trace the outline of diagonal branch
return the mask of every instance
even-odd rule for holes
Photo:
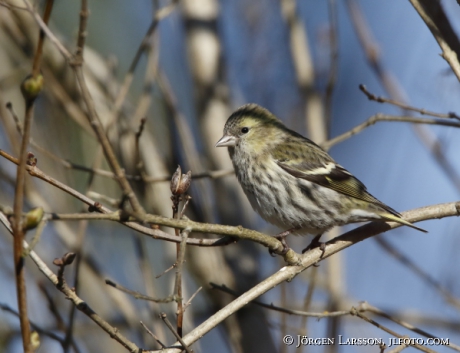
[[[386,231],[397,225],[393,224],[377,222],[372,222],[344,234],[326,243],[324,254],[318,247],[301,256],[299,265],[293,266],[285,266],[243,294],[228,305],[213,315],[187,335],[183,337],[183,342],[189,346],[199,339],[225,319],[252,301],[281,283],[285,281],[289,281],[308,268],[344,249],[373,236]],[[460,202],[454,202],[452,203],[426,207],[404,212],[404,217],[412,221],[424,219],[440,218],[450,216],[460,216]],[[182,350],[182,345],[176,341],[173,347],[160,351],[163,353],[178,353]]]
[[[423,20],[433,35],[442,50],[441,56],[447,61],[458,80],[460,80],[460,41],[451,25],[447,16],[443,9],[440,1],[426,0],[410,0],[411,3]]]

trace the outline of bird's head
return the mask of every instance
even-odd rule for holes
[[[282,132],[285,128],[281,121],[266,109],[256,104],[247,104],[237,109],[228,119],[224,128],[224,133],[221,139],[217,142],[216,147],[228,147],[230,148],[239,146],[243,144],[250,147],[255,150],[259,150],[265,147],[268,142],[274,142],[281,130]]]

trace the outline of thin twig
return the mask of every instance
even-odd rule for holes
[[[75,65],[74,69],[76,77],[81,89],[83,98],[85,102],[88,112],[87,118],[88,118],[95,132],[102,147],[107,160],[113,171],[117,177],[117,180],[124,194],[128,199],[135,213],[141,215],[145,213],[129,183],[125,176],[125,172],[121,167],[117,159],[109,140],[103,128],[100,120],[93,100],[85,81],[81,65]]]
[[[23,243],[25,232],[22,220],[22,211],[23,207],[26,169],[27,159],[27,150],[29,142],[34,109],[34,102],[40,89],[37,90],[32,87],[26,85],[31,82],[37,82],[38,76],[34,77],[28,77],[21,86],[26,108],[24,121],[23,134],[17,166],[15,191],[14,202],[14,217],[12,226],[13,230],[14,240],[13,245],[14,249],[13,253],[15,273],[15,278],[17,299],[20,317],[20,322],[23,345],[24,353],[32,353],[30,337],[30,326],[27,311],[27,300],[25,280],[23,249]]]
[[[165,274],[172,270],[173,269],[177,266],[177,262],[174,263],[168,268],[158,275],[154,277],[157,279],[161,277]]]
[[[177,307],[176,311],[177,323],[177,332],[180,337],[182,337],[183,331],[183,313],[182,280],[182,269],[185,256],[185,252],[188,236],[191,230],[187,229],[184,229],[181,235],[182,239],[180,243],[176,243],[176,270],[175,283],[173,292],[177,299]],[[173,209],[172,218],[175,219],[180,219],[183,215],[179,210],[179,206],[182,200],[188,196],[186,193],[191,183],[191,171],[183,175],[180,164],[171,179],[170,188],[172,194],[171,198],[172,202],[172,211]],[[180,230],[177,228],[174,229],[176,236],[180,236]]]
[[[378,96],[368,91],[365,85],[359,84],[359,89],[366,95],[368,99],[380,103],[387,103],[396,106],[405,110],[413,111],[421,114],[422,115],[426,115],[439,118],[455,119],[460,120],[460,116],[454,112],[450,112],[447,114],[438,113],[414,107],[411,106],[393,99],[383,98],[385,97]]]
[[[48,151],[47,152],[41,147],[39,145],[33,144],[35,147],[45,153],[53,159],[57,161],[66,168],[91,173],[99,176],[108,178],[113,179],[117,179],[116,175],[112,172],[106,170],[84,166],[61,158]],[[209,171],[195,174],[192,176],[192,180],[205,178],[216,179],[234,174],[234,169],[230,170],[223,170]],[[125,174],[126,178],[129,180],[138,181],[142,181],[146,183],[150,183],[169,182],[172,176],[154,177],[144,177],[137,175],[133,175]]]
[[[183,205],[182,210],[181,210],[178,218],[181,219],[183,218],[187,207],[189,203],[192,198],[190,195],[184,195],[185,201]]]
[[[88,221],[80,221],[77,239],[77,244],[75,248],[75,251],[77,255],[75,264],[74,281],[73,286],[74,292],[78,294],[79,290],[79,283],[80,273],[83,256],[82,250],[83,248],[86,229],[88,225]],[[76,313],[76,308],[73,304],[70,308],[67,321],[68,323],[65,332],[65,336],[63,348],[64,353],[68,353],[70,349],[70,345],[73,341],[73,333],[75,321]]]
[[[355,308],[352,308],[351,313],[351,314],[356,316],[371,324],[392,335],[398,338],[404,338],[404,336],[399,334],[392,330],[382,325],[362,314]],[[428,353],[436,353],[436,351],[430,349],[416,343],[411,340],[407,340],[409,344],[409,345],[422,351]]]
[[[174,301],[178,301],[175,295],[169,296],[165,298],[159,298],[161,299],[151,297],[129,289],[106,278],[105,282],[106,284],[111,286],[125,293],[129,294],[135,298],[136,299],[138,299],[150,301],[158,303],[169,303]]]
[[[40,28],[39,34],[39,38],[36,51],[34,57],[32,72],[32,75],[35,79],[39,74],[41,66],[41,61],[45,36],[45,32],[41,29]],[[43,17],[43,21],[46,25],[49,21],[54,2],[54,0],[47,0],[46,3]]]
[[[74,55],[74,61],[81,63],[83,62],[83,54],[87,33],[86,29],[87,27],[87,22],[89,14],[87,0],[81,0],[80,16],[80,20],[77,43],[77,47],[76,51]]]
[[[140,322],[140,323],[147,332],[162,348],[166,348],[166,347],[156,335],[141,321]]]
[[[272,304],[267,304],[257,300],[253,300],[251,303],[268,309],[287,314],[291,315],[295,315],[305,317],[314,317],[318,319],[328,317],[333,317],[349,315],[350,314],[349,310],[330,312],[319,313],[302,311],[300,310],[289,309],[284,307],[276,306]],[[211,282],[210,284],[213,289],[217,289],[237,297],[239,295],[235,292],[224,285],[218,285]]]
[[[83,49],[85,42],[88,11],[86,0],[82,0],[82,4],[78,34],[78,49],[74,57],[64,48],[60,49],[63,55],[71,62],[76,78],[81,90],[82,97],[87,109],[87,118],[93,129],[102,147],[107,160],[113,171],[125,197],[127,197],[135,213],[141,215],[145,213],[129,183],[125,176],[125,174],[118,161],[106,134],[103,128],[96,109],[94,101],[86,83],[82,67],[83,63]],[[47,35],[54,44],[62,46],[43,22],[40,17],[31,7],[27,0],[24,1],[29,10],[33,12],[34,17],[41,29],[43,29]]]
[[[178,246],[177,260],[176,273],[175,279],[174,292],[173,292],[177,299],[177,308],[176,312],[177,318],[177,332],[182,338],[183,328],[183,320],[184,312],[182,292],[182,274],[183,264],[185,259],[185,255],[188,236],[191,230],[187,228],[181,232],[182,241]]]
[[[164,312],[160,314],[160,317],[164,322],[168,328],[173,334],[185,350],[188,353],[192,353],[192,352],[189,347],[185,344],[181,337],[175,330],[171,323],[169,321],[166,314]]]
[[[29,0],[23,0],[27,8],[27,9],[32,15],[39,26],[41,30],[43,30],[48,38],[57,48],[65,58],[65,59],[70,60],[72,57],[72,55],[59,40],[49,28],[45,22],[44,22],[40,16],[33,8],[28,1]]]
[[[126,338],[114,327],[104,320],[95,312],[89,307],[89,305],[76,295],[75,291],[68,287],[62,277],[63,271],[62,271],[60,280],[40,257],[32,250],[29,255],[32,260],[37,266],[40,271],[67,297],[76,307],[79,310],[85,314],[112,337],[126,348],[132,353],[138,353],[142,350]],[[0,211],[0,220],[10,232],[12,235],[12,229],[7,219],[4,214]],[[23,241],[23,247],[28,250],[28,245],[26,241]]]
[[[436,125],[453,127],[460,128],[460,122],[441,120],[423,118],[419,118],[407,116],[399,116],[385,115],[380,113],[370,117],[369,119],[346,132],[340,135],[321,144],[322,147],[327,150],[333,146],[341,142],[362,131],[368,127],[378,122],[385,121],[402,122],[406,122],[416,124],[421,124]]]
[[[58,342],[62,345],[63,345],[63,339],[58,335],[50,331],[45,330],[35,323],[31,321],[30,324],[32,328],[36,331],[42,336],[48,337]],[[0,309],[6,312],[8,312],[15,316],[19,318],[19,313],[13,309],[8,305],[3,303],[0,303]]]
[[[364,311],[373,313],[390,320],[394,322],[403,327],[428,338],[438,338],[437,336],[427,332],[408,323],[393,316],[388,314],[366,302],[361,302],[357,308],[360,312],[364,312]],[[450,343],[447,346],[457,351],[460,351],[460,346]]]
[[[195,297],[201,290],[204,287],[200,286],[192,295],[189,299],[184,305],[184,309],[183,307],[184,312],[185,312],[187,308],[191,303],[192,301]]]
[[[37,144],[32,138],[29,143],[38,150],[63,166],[68,169],[72,169],[89,173],[112,179],[116,179],[117,177],[113,172],[93,167],[89,167],[78,164],[66,159],[64,159],[58,156]],[[216,179],[234,174],[234,169],[228,169],[226,170],[209,171],[195,174],[192,175],[192,180],[204,178]],[[125,174],[125,176],[128,180],[141,181],[148,183],[171,182],[171,176],[153,177]],[[9,111],[15,123],[17,131],[21,136],[23,133],[23,127],[10,101],[6,105],[7,110]],[[146,121],[142,119],[138,132],[136,134],[136,139],[138,139],[138,135]]]
[[[112,210],[109,209],[72,188],[43,173],[37,166],[25,166],[30,175],[39,178],[71,195],[82,202],[104,214],[113,214]],[[156,239],[160,239],[178,243],[181,243],[181,238],[167,233],[160,230],[143,226],[133,220],[134,221],[126,221],[126,217],[122,216],[119,214],[116,220],[124,225]],[[218,239],[188,239],[187,243],[192,245],[203,246],[224,246],[235,242],[235,239],[230,237],[225,237]],[[77,220],[90,219],[97,214],[87,214],[92,216],[87,217],[86,214],[80,215],[71,215],[69,219]],[[13,163],[18,164],[18,160],[2,150],[0,150],[0,155]],[[278,242],[275,238],[269,237],[273,239],[274,243]],[[250,231],[251,234],[261,233]],[[239,229],[241,228],[229,227],[229,228]],[[51,217],[50,219],[60,219]]]
[[[84,257],[84,253],[83,253],[87,227],[89,222],[86,219],[80,222],[78,231],[77,236],[77,243],[75,247],[75,251],[77,254],[76,262],[74,267],[75,271],[74,276],[74,281],[73,285],[74,291],[78,294],[79,290],[81,265]],[[73,342],[73,337],[75,320],[76,316],[76,307],[72,305],[69,312],[69,317],[67,321],[68,323],[66,328],[64,344],[64,353],[68,352],[70,348],[70,342]],[[100,147],[94,157],[93,166],[96,166],[100,164],[102,160],[102,152]],[[92,186],[95,179],[94,174],[90,174],[90,176],[88,179],[86,187],[86,193],[88,193]]]

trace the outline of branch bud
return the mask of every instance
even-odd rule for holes
[[[27,157],[26,164],[30,166],[36,166],[38,161],[34,154],[32,152],[28,152]]]
[[[181,168],[179,165],[176,171],[173,175],[171,181],[170,187],[172,194],[176,196],[179,195],[186,193],[191,183],[191,171],[189,171],[185,174],[182,174]]]
[[[27,101],[33,102],[37,97],[41,91],[43,87],[44,80],[42,74],[38,74],[35,78],[31,75],[27,76],[21,84],[21,91],[24,98]]]

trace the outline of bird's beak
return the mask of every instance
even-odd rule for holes
[[[215,147],[232,147],[236,146],[237,138],[233,136],[225,135],[216,143]]]

